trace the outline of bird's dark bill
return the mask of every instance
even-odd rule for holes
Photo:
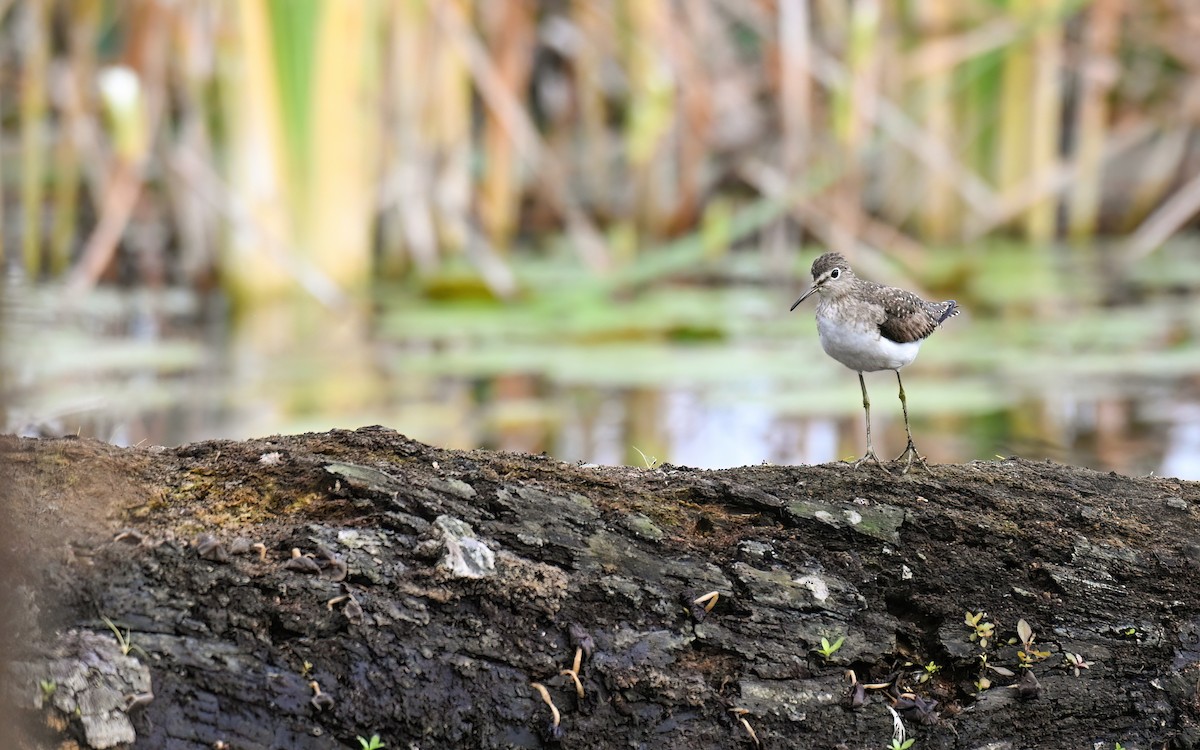
[[[789,311],[794,311],[796,307],[800,304],[812,294],[816,291],[817,287],[815,285],[810,288],[794,302]]]

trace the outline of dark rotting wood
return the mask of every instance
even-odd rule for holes
[[[843,464],[700,471],[667,465],[651,469],[581,467],[530,455],[434,449],[383,428],[127,450],[83,439],[0,440],[8,499],[10,579],[8,700],[21,717],[23,747],[250,748],[358,748],[357,736],[380,735],[389,747],[883,748],[892,742],[895,713],[917,749],[952,748],[1199,747],[1200,729],[1200,488],[1194,483],[1164,478],[1134,478],[1018,459],[940,466],[898,477]]]

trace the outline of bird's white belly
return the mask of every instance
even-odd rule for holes
[[[817,317],[817,327],[823,350],[830,356],[850,369],[858,371],[874,371],[900,368],[911,363],[917,355],[922,340],[906,343],[897,343],[881,336],[876,326],[865,327],[861,325],[849,324],[830,317]]]

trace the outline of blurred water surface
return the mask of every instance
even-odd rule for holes
[[[3,429],[24,434],[80,434],[123,444],[165,444],[381,424],[437,446],[546,452],[565,461],[642,465],[662,463],[708,468],[757,463],[813,463],[858,456],[865,447],[858,378],[821,352],[809,303],[789,315],[787,308],[808,282],[799,265],[782,275],[753,268],[715,284],[698,277],[662,281],[627,293],[569,280],[570,269],[530,269],[528,283],[541,291],[513,304],[380,289],[378,309],[362,316],[303,303],[283,306],[233,321],[218,300],[179,290],[98,291],[82,299],[64,300],[59,288],[12,283],[6,294],[5,368],[12,397]],[[967,311],[938,330],[903,374],[916,441],[933,462],[1020,455],[1131,473],[1200,478],[1200,308],[1193,299],[1200,282],[1200,253],[1186,246],[1157,254],[1115,280],[1105,265],[1062,267],[1062,260],[1029,262],[1029,255],[984,257],[954,292]],[[900,454],[905,439],[893,373],[868,374],[875,444],[882,455]]]

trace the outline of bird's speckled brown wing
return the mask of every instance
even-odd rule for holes
[[[934,303],[925,301],[913,293],[897,288],[874,285],[878,303],[882,306],[885,316],[879,327],[882,336],[898,343],[908,343],[921,340],[931,335],[940,323],[959,312],[954,300]]]

